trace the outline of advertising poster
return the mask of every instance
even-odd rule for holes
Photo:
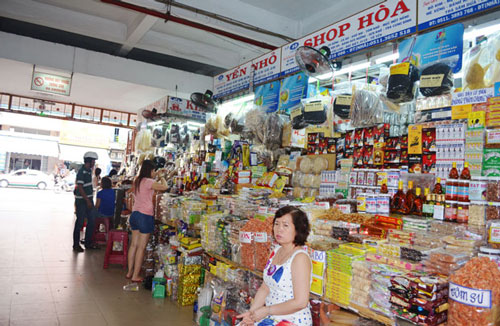
[[[304,73],[300,73],[283,79],[279,95],[279,110],[284,113],[290,113],[291,110],[300,104],[301,99],[306,96],[308,81],[308,77]]]
[[[257,106],[262,108],[265,112],[270,113],[277,111],[279,103],[280,87],[280,80],[272,82],[255,87],[255,95],[254,104]]]

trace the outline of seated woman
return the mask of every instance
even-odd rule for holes
[[[268,317],[276,322],[287,321],[298,326],[312,326],[311,313],[309,307],[309,298],[312,264],[309,256],[303,248],[310,231],[309,221],[305,213],[301,210],[292,206],[285,206],[276,212],[273,222],[273,234],[279,245],[272,252],[264,271],[264,281],[256,294],[249,311],[237,316],[242,319],[241,326],[253,326]]]
[[[112,188],[112,183],[110,178],[106,177],[101,179],[101,186],[102,190],[97,193],[96,205],[95,205],[98,212],[98,217],[113,217],[115,212],[115,192]]]

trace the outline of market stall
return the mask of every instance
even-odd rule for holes
[[[196,304],[196,321],[201,325],[237,325],[237,315],[247,310],[262,281],[262,273],[275,243],[272,224],[275,210],[287,205],[300,206],[307,214],[313,231],[305,244],[313,263],[310,304],[314,325],[335,325],[336,319],[349,319],[348,325],[393,325],[405,322],[416,325],[499,325],[498,305],[500,301],[500,237],[500,122],[500,34],[494,30],[483,34],[457,23],[425,30],[444,21],[425,12],[427,4],[388,0],[386,10],[406,23],[380,33],[372,44],[357,45],[346,24],[383,25],[383,11],[364,12],[340,22],[281,49],[214,78],[214,95],[221,100],[206,99],[215,109],[209,112],[185,99],[166,98],[145,109],[144,120],[130,139],[126,176],[132,178],[144,159],[153,159],[159,170],[157,180],[168,186],[168,191],[155,196],[156,229],[147,250],[143,274],[150,277],[154,296],[171,298],[181,305]],[[314,44],[343,28],[353,44],[344,50],[335,43]],[[371,57],[363,48],[392,40],[392,54]],[[361,51],[360,60],[338,65],[344,55]],[[127,205],[130,209],[133,195],[127,194]],[[422,11],[417,23],[416,6]]]

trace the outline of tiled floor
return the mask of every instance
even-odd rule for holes
[[[73,208],[73,196],[69,193],[56,195],[50,190],[43,191],[31,189],[0,188],[0,325],[90,325],[94,326],[107,325],[192,325],[192,307],[181,307],[167,299],[153,299],[150,292],[142,289],[138,292],[126,292],[121,289],[126,283],[124,270],[115,265],[106,270],[102,268],[104,250],[94,251],[77,254],[72,253],[72,231],[74,223]]]

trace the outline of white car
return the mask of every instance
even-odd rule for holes
[[[9,186],[20,187],[36,187],[42,190],[46,188],[53,183],[51,177],[43,172],[37,170],[25,169],[14,171],[8,174],[0,174],[0,187],[4,188]]]

